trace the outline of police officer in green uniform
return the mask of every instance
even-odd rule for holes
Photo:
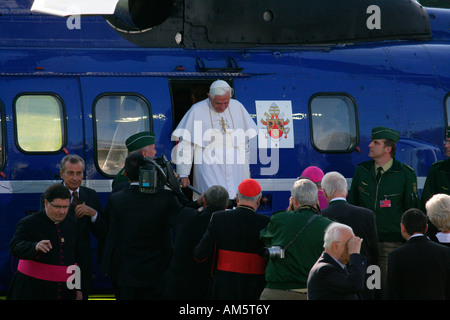
[[[404,241],[401,234],[400,225],[401,216],[407,209],[420,206],[417,190],[417,178],[413,168],[401,163],[395,159],[396,145],[401,135],[396,131],[385,127],[375,127],[372,131],[372,141],[369,145],[369,156],[372,160],[361,163],[356,168],[349,193],[349,203],[371,209],[375,212],[379,244],[379,264],[381,270],[382,290],[383,292],[387,263],[387,257],[390,251],[400,246]]]
[[[425,206],[427,202],[433,195],[441,193],[450,195],[450,129],[447,129],[446,135],[445,146],[445,154],[447,159],[438,161],[433,164],[430,169],[427,176],[422,193],[421,202],[423,211],[426,212]],[[428,220],[428,229],[427,234],[432,236],[438,232],[438,229]]]
[[[434,195],[439,193],[448,194],[450,195],[450,129],[448,129],[446,133],[445,148],[446,155],[447,159],[435,162],[431,167],[428,173],[427,178],[425,182],[422,194],[422,209],[425,210],[425,205],[428,200]]]
[[[155,148],[155,133],[148,131],[137,133],[129,137],[125,142],[126,146],[128,150],[128,155],[134,152],[139,152],[145,157],[155,157],[157,152]],[[124,169],[122,168],[119,172],[114,179],[112,183],[112,190],[113,192],[117,191],[121,189],[125,186],[128,186],[129,184],[128,178],[124,174]]]

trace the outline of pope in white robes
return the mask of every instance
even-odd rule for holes
[[[217,80],[210,87],[208,98],[193,105],[180,122],[172,135],[172,141],[178,141],[171,159],[176,165],[177,174],[181,176],[181,185],[185,187],[190,184],[189,175],[193,167],[193,187],[202,193],[214,185],[221,185],[228,190],[230,198],[234,198],[239,184],[250,177],[250,171],[249,167],[250,159],[249,141],[257,135],[257,126],[241,103],[231,97],[234,91],[224,80]]]

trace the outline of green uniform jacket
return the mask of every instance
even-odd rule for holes
[[[394,159],[392,166],[382,176],[377,185],[375,174],[375,162],[372,160],[359,164],[356,169],[354,174],[348,199],[349,203],[359,206],[365,207],[374,211],[376,218],[376,222],[379,240],[381,242],[401,242],[405,240],[401,237],[400,224],[401,215],[407,210],[411,208],[419,208],[420,205],[417,190],[417,178],[414,170],[410,167]]]
[[[323,241],[325,230],[332,221],[322,216],[317,216],[303,231],[292,245],[285,251],[285,258],[270,258],[269,262],[266,268],[266,280],[268,288],[285,290],[292,289],[302,289],[306,288],[308,275],[311,268],[323,252]],[[260,232],[260,237],[266,247],[279,246],[285,248],[302,228],[314,213],[311,209],[301,209],[297,211],[283,211],[274,213],[267,227]]]
[[[444,160],[435,162],[430,169],[426,180],[424,186],[422,193],[422,209],[425,210],[425,204],[433,195],[441,193],[450,195],[450,158]]]
[[[124,168],[122,168],[117,174],[114,178],[112,184],[112,186],[113,190],[115,186],[122,182],[128,182],[128,178],[124,175]]]

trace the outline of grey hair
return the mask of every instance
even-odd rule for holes
[[[75,164],[81,162],[82,164],[82,169],[84,172],[85,168],[85,163],[83,158],[78,155],[74,154],[71,154],[64,156],[60,163],[60,170],[63,172],[65,172],[65,166],[66,162],[71,162],[69,163]]]
[[[325,192],[329,197],[333,197],[336,193],[344,194],[345,195],[348,191],[348,185],[346,180],[344,176],[338,172],[335,171],[325,174],[322,180],[322,187]]]
[[[248,197],[243,195],[238,191],[237,190],[237,194],[238,196],[240,201],[247,201],[255,203],[257,203],[258,199],[262,196],[262,191],[256,196],[252,197]]]
[[[209,97],[213,100],[215,96],[221,96],[225,95],[229,93],[230,94],[230,98],[232,97],[234,93],[234,89],[228,85],[227,87],[223,86],[224,87],[220,87],[210,88],[209,93]]]
[[[343,230],[348,230],[352,232],[353,234],[353,232],[352,228],[347,225],[336,222],[332,222],[327,228],[324,235],[324,245],[323,245],[325,249],[330,249],[333,242],[334,242],[338,241]]]
[[[291,189],[291,196],[296,199],[299,205],[305,205],[316,206],[318,199],[318,190],[317,186],[313,182],[308,179],[300,179],[296,181]]]
[[[431,222],[437,227],[439,231],[446,231],[450,230],[450,196],[446,194],[435,194],[432,198],[428,200],[425,206],[427,214]]]
[[[204,193],[204,196],[207,202],[207,206],[210,207],[216,208],[220,210],[224,210],[228,205],[229,197],[228,191],[222,186],[218,185],[215,185],[211,187]]]

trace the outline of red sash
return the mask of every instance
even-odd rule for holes
[[[20,259],[18,266],[18,271],[28,276],[39,279],[48,281],[61,282],[66,282],[68,278],[73,274],[71,273],[67,273],[68,269],[68,266],[63,266],[53,265],[41,263],[31,260],[24,260]]]
[[[260,255],[256,254],[233,251],[223,250],[219,249],[218,253],[217,270],[247,274],[264,274],[267,263]]]

